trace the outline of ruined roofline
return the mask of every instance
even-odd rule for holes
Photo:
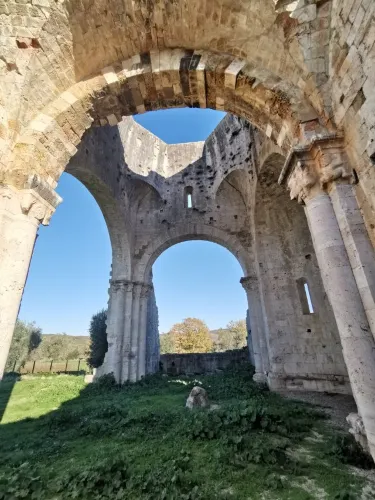
[[[190,145],[194,144],[195,145],[206,145],[210,139],[217,131],[222,125],[224,121],[228,119],[229,113],[226,114],[220,121],[217,125],[207,137],[204,141],[194,141],[186,142],[172,143],[168,143],[140,124],[134,119],[134,115],[130,116],[123,117],[122,122],[128,121],[132,122],[133,126],[136,126],[140,128],[162,143],[164,145],[168,147],[172,146],[174,147],[179,146]]]

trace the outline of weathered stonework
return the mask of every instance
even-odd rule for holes
[[[248,299],[252,349],[258,379],[274,388],[283,387],[342,391],[353,390],[372,454],[375,458],[375,371],[374,355],[375,315],[375,268],[373,247],[375,243],[375,3],[371,0],[258,0],[240,1],[204,0],[145,2],[141,0],[99,0],[92,2],[73,0],[0,0],[0,373],[1,377],[39,223],[46,224],[60,200],[52,193],[64,169],[82,181],[96,198],[107,222],[114,254],[109,294],[108,336],[109,348],[101,373],[113,372],[119,381],[135,380],[156,368],[157,346],[157,314],[151,286],[153,262],[167,246],[189,239],[205,239],[222,244],[237,257],[244,271],[243,283]],[[169,146],[137,126],[128,116],[146,111],[182,106],[206,107],[228,111],[238,118],[228,116],[205,143]],[[302,289],[308,282],[315,311],[308,315]],[[186,207],[186,195],[192,195],[193,208]]]

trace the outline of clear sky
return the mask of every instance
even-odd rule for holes
[[[57,190],[64,200],[53,216],[49,227],[41,227],[30,269],[19,318],[29,321],[35,321],[45,333],[86,334],[92,314],[107,306],[111,252],[109,237],[105,222],[98,205],[84,186],[69,174],[62,174]],[[157,303],[159,308],[160,332],[166,332],[175,323],[190,315],[205,320],[211,329],[223,327],[231,320],[244,318],[246,311],[246,296],[239,282],[242,272],[239,264],[233,255],[223,247],[210,242],[192,241],[179,244],[165,251],[156,261],[153,269]],[[188,142],[205,140],[223,117],[224,113],[206,110],[184,108],[143,114],[135,117],[139,123],[168,143]]]

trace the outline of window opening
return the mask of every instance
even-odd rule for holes
[[[307,281],[303,278],[301,278],[297,280],[297,286],[300,298],[302,309],[303,314],[306,315],[315,313],[314,312],[314,308],[312,302],[310,290]]]
[[[310,291],[307,282],[305,282],[304,285],[304,289],[308,305],[309,312],[310,314],[314,313],[314,311],[311,298]]]
[[[185,207],[190,209],[193,208],[193,200],[192,198],[193,188],[189,186],[185,188]]]

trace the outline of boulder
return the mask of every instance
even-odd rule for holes
[[[201,387],[197,386],[195,386],[191,391],[188,398],[187,399],[186,403],[186,407],[190,409],[197,408],[206,408],[210,406],[209,403],[208,396],[206,390]]]

